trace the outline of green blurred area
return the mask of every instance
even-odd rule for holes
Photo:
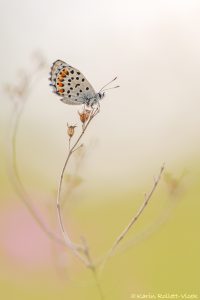
[[[199,214],[200,207],[199,198],[199,173],[198,164],[193,162],[182,180],[174,187],[172,180],[166,180],[165,174],[145,211],[126,237],[116,253],[107,263],[101,277],[101,285],[106,299],[130,299],[132,294],[139,293],[144,294],[148,293],[193,294],[199,294],[200,290],[199,285],[200,268],[199,257],[200,250],[199,227],[200,223]],[[64,211],[65,220],[73,229],[74,239],[78,242],[81,235],[86,237],[90,245],[91,253],[94,258],[102,257],[111,246],[114,240],[126,225],[142,203],[144,196],[144,191],[149,191],[153,183],[150,177],[148,183],[144,183],[142,187],[134,188],[130,187],[125,193],[120,191],[119,185],[114,190],[109,190],[109,186],[103,190],[85,191],[82,195],[80,186],[80,193],[71,196],[70,200],[66,204]],[[70,256],[71,262],[64,272],[65,276],[61,277],[53,264],[46,268],[42,267],[33,271],[26,271],[23,266],[12,264],[12,259],[0,249],[0,256],[1,267],[0,276],[0,287],[1,299],[9,300],[38,299],[100,299],[91,272],[84,267],[76,258]],[[22,205],[15,195],[6,172],[6,166],[5,161],[1,160],[1,208],[5,208],[7,200],[9,205],[16,200]],[[56,218],[54,202],[48,204]],[[6,157],[2,152],[1,158]],[[41,207],[43,205],[41,196]],[[166,166],[166,175],[168,170]]]

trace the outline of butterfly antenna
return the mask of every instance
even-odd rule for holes
[[[101,92],[104,88],[117,79],[117,77],[115,77],[115,78],[101,88],[99,92]]]
[[[108,88],[102,91],[106,91],[112,89],[119,88],[121,86],[117,85],[119,86],[113,86],[115,87]]]

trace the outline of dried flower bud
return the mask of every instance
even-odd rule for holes
[[[67,132],[69,137],[72,138],[72,136],[73,136],[75,131],[75,127],[78,127],[76,125],[74,126],[75,125],[70,125],[70,127],[67,123],[68,128]]]
[[[83,110],[83,112],[79,113],[81,112],[78,112],[80,117],[81,122],[84,124],[89,118],[91,111],[86,109],[87,110]]]

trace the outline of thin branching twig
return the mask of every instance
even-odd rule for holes
[[[78,137],[76,141],[74,143],[72,147],[70,147],[70,142],[69,144],[69,148],[66,160],[65,161],[60,177],[59,182],[56,203],[58,218],[60,226],[61,231],[67,247],[72,250],[73,253],[82,260],[83,263],[88,266],[88,261],[87,264],[84,258],[83,260],[83,256],[78,252],[84,249],[81,245],[77,245],[72,242],[67,231],[66,230],[64,226],[63,221],[61,210],[61,193],[63,181],[64,174],[69,161],[73,153],[79,148],[78,144],[80,141],[93,118],[96,116],[100,109],[96,108],[91,111],[90,117],[87,123],[83,128],[81,133]],[[69,140],[71,143],[71,138]]]
[[[120,250],[120,253],[124,252],[131,247],[135,246],[138,243],[145,239],[151,235],[168,221],[172,214],[177,203],[178,202],[175,201],[168,203],[167,208],[166,206],[162,212],[161,212],[156,220],[152,220],[154,221],[142,231],[141,231],[121,247],[118,249],[118,253]]]
[[[154,178],[154,183],[152,188],[150,192],[147,194],[145,194],[144,201],[143,203],[137,212],[131,219],[129,223],[121,233],[116,239],[113,244],[109,251],[107,253],[100,265],[100,269],[102,270],[109,258],[113,255],[120,243],[125,237],[130,230],[136,222],[140,216],[143,212],[145,208],[149,202],[153,194],[156,189],[161,178],[161,176],[164,170],[164,165],[162,165],[158,176],[155,180]]]
[[[38,74],[38,68],[29,76],[25,76],[20,86],[10,87],[10,98],[15,105],[11,117],[10,126],[10,130],[8,148],[9,146],[8,153],[10,154],[8,167],[8,171],[10,176],[10,180],[17,194],[24,204],[40,228],[49,238],[54,240],[60,244],[64,245],[63,240],[50,230],[39,215],[36,210],[32,203],[31,197],[27,191],[21,179],[19,171],[17,155],[17,138],[21,117],[26,106],[27,101],[31,91],[36,81],[40,78],[34,76]],[[26,78],[29,77],[29,80]]]
[[[87,268],[91,269],[94,278],[100,295],[101,299],[105,299],[104,298],[97,274],[97,266],[94,264],[90,255],[89,249],[85,240],[84,241],[83,246],[74,244],[69,236],[69,234],[66,230],[63,223],[63,218],[61,212],[61,193],[64,173],[65,173],[68,163],[73,153],[80,147],[79,143],[91,121],[94,117],[99,111],[98,108],[96,110],[91,112],[90,117],[86,124],[82,127],[82,131],[71,148],[71,136],[70,134],[69,145],[69,151],[62,170],[59,182],[57,197],[56,202],[59,223],[60,225],[61,231],[67,247],[73,252],[73,254],[81,260]],[[114,253],[116,249],[120,243],[124,238],[132,227],[136,222],[142,213],[149,202],[159,182],[164,169],[164,165],[163,165],[157,178],[154,180],[154,184],[149,194],[145,195],[144,201],[142,205],[136,214],[131,220],[127,226],[117,238],[113,245],[104,258],[100,265],[100,269],[101,271],[107,261]],[[68,133],[69,135],[74,127],[75,126],[67,127],[71,129]]]
[[[98,287],[99,294],[102,300],[104,299],[104,295],[100,284],[97,272],[97,269],[91,257],[89,249],[87,242],[84,237],[81,237],[82,242],[84,247],[84,253],[90,265],[90,268],[93,274],[94,279],[96,283],[97,289]]]
[[[70,134],[69,143],[69,147],[68,154],[63,167],[60,177],[56,201],[57,213],[61,231],[66,245],[79,260],[88,268],[92,271],[93,277],[95,281],[101,300],[105,299],[104,298],[101,286],[98,278],[97,273],[96,265],[94,264],[90,254],[88,246],[85,239],[82,238],[83,245],[78,245],[73,242],[72,241],[63,223],[63,220],[61,210],[61,193],[63,181],[64,174],[66,170],[69,161],[73,153],[81,147],[82,145],[78,145],[80,141],[94,117],[99,113],[99,107],[95,108],[97,109],[92,109],[91,113],[90,111],[90,116],[87,122],[83,127],[82,125],[82,131],[75,142],[74,143],[72,147],[71,146],[71,138],[72,136]],[[73,128],[74,126],[70,127]]]

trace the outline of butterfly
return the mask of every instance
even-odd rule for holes
[[[83,74],[77,69],[73,67],[61,60],[56,60],[53,64],[51,68],[49,81],[50,80],[52,84],[49,85],[53,87],[53,92],[62,97],[60,100],[64,103],[72,105],[79,105],[84,104],[92,108],[95,104],[99,105],[99,101],[104,98],[105,94],[105,90],[103,90],[107,85],[114,81],[118,77],[116,77],[110,82],[103,87],[99,92],[95,92],[94,88],[92,86]],[[115,88],[119,86],[113,87]]]

